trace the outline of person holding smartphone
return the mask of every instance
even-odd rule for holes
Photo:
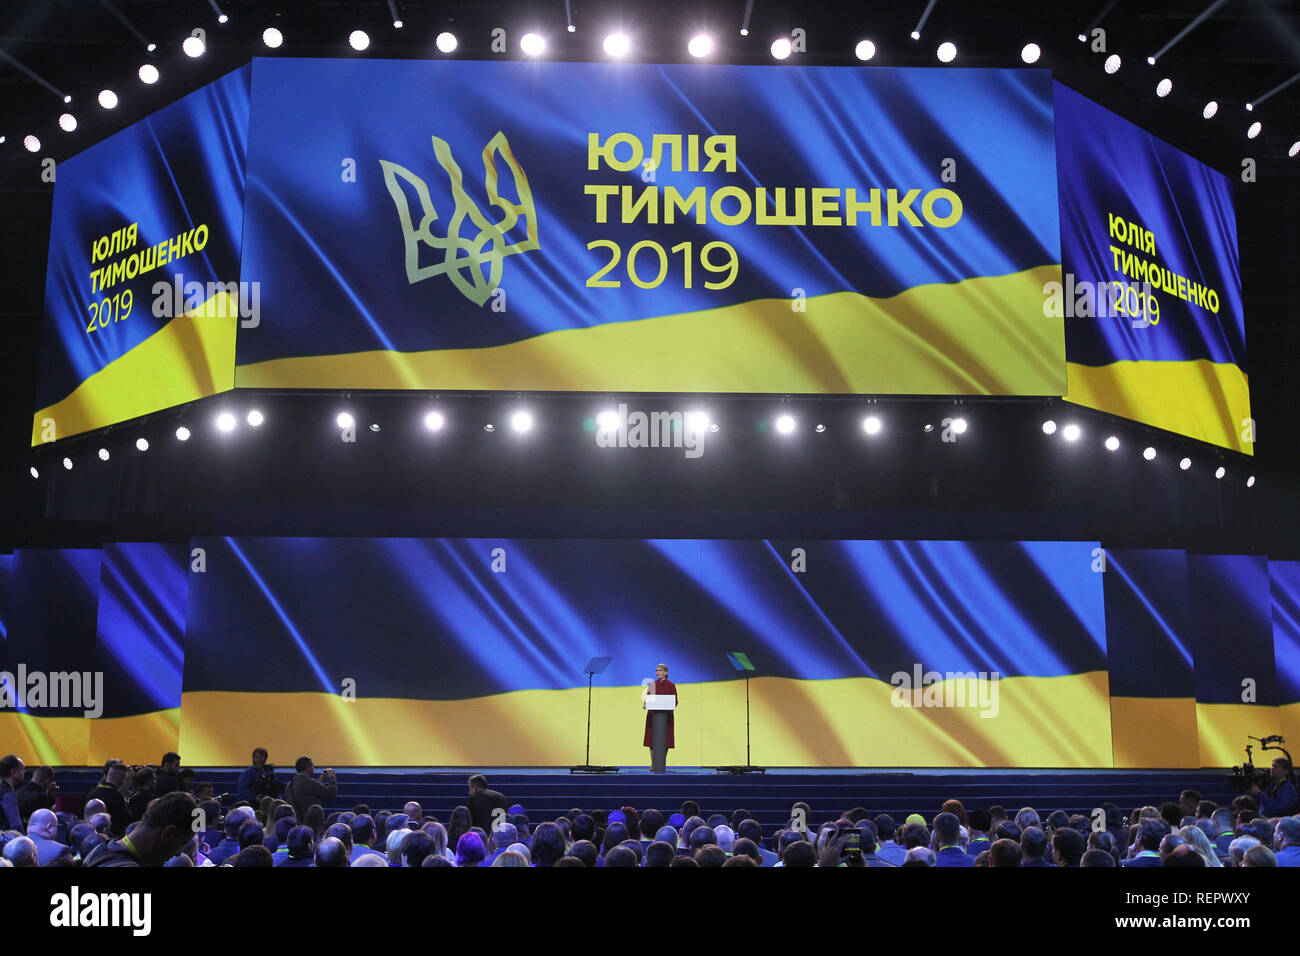
[[[327,797],[333,799],[337,797],[337,782],[335,772],[332,768],[325,769],[318,780],[313,777],[314,765],[310,757],[302,756],[295,763],[296,773],[286,789],[286,797],[293,806],[298,819],[304,820],[309,807],[322,804],[323,799]]]

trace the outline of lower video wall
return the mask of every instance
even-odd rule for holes
[[[94,765],[112,756],[143,763],[175,748],[189,765],[245,765],[254,746],[264,746],[281,766],[306,753],[320,766],[566,766],[585,762],[588,690],[584,667],[593,656],[613,659],[595,680],[591,703],[591,762],[627,766],[648,764],[640,686],[664,662],[680,692],[672,766],[713,766],[746,763],[746,682],[728,655],[740,651],[754,666],[748,684],[752,763],[769,766],[858,767],[1224,767],[1241,761],[1248,736],[1300,735],[1300,564],[1253,556],[1103,549],[1099,542],[198,538],[186,542],[110,544],[98,549],[22,550],[0,557],[0,753],[18,752],[28,764]]]

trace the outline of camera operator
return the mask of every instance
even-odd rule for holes
[[[319,781],[313,777],[314,765],[310,757],[299,757],[295,764],[296,773],[290,782],[286,792],[286,798],[293,805],[298,820],[305,820],[308,809],[312,806],[321,805],[323,798],[328,797],[332,799],[337,797],[337,780],[333,768],[328,768],[323,771]]]
[[[1298,799],[1294,772],[1290,761],[1285,756],[1273,759],[1270,778],[1264,789],[1253,783],[1248,791],[1258,799],[1260,815],[1266,817],[1288,816],[1296,812]]]
[[[255,805],[262,796],[278,797],[282,791],[282,786],[275,778],[276,765],[267,763],[268,753],[265,748],[259,747],[252,752],[252,765],[241,772],[237,786],[237,798]]]

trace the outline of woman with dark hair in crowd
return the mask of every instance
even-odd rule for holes
[[[560,829],[555,823],[545,822],[538,825],[533,832],[529,846],[531,865],[535,867],[553,867],[566,853],[565,839]]]
[[[448,846],[459,851],[459,841],[462,836],[469,832],[473,825],[469,809],[462,804],[453,809],[446,827]]]
[[[322,837],[326,828],[324,811],[320,804],[316,804],[309,807],[302,821],[302,824],[311,828],[314,835],[314,842],[319,841]]]
[[[601,857],[604,858],[612,848],[620,845],[629,839],[629,832],[627,826],[620,822],[613,822],[606,827],[601,844]]]

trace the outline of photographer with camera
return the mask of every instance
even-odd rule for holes
[[[1266,817],[1288,816],[1296,812],[1298,799],[1294,773],[1290,759],[1279,757],[1273,760],[1271,770],[1267,784],[1262,788],[1256,783],[1252,783],[1248,791],[1258,799],[1260,815]]]
[[[319,781],[313,777],[314,765],[310,757],[302,756],[295,763],[296,774],[290,782],[286,791],[286,798],[293,806],[298,820],[305,820],[308,809],[312,806],[321,805],[323,798],[328,797],[332,799],[337,797],[337,783],[335,771],[329,767],[322,772]]]
[[[267,762],[268,754],[266,748],[258,747],[252,752],[252,765],[241,772],[237,786],[237,798],[255,805],[262,796],[278,797],[284,788],[275,778],[275,765]]]

